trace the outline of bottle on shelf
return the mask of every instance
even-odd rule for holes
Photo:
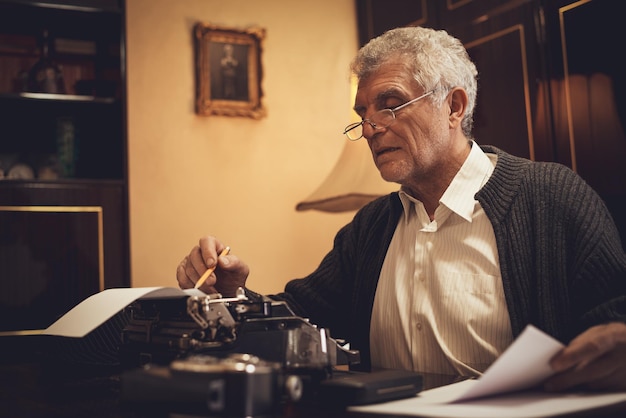
[[[65,94],[66,90],[61,67],[54,62],[52,57],[54,52],[53,46],[49,34],[48,30],[44,30],[42,35],[40,47],[41,49],[41,55],[39,59],[29,71],[28,80],[28,91],[39,93]]]

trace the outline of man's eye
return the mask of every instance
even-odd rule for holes
[[[400,104],[402,104],[399,101],[394,99],[395,100],[387,100],[384,104],[384,105],[379,108],[379,110],[388,109],[393,109],[399,105]]]

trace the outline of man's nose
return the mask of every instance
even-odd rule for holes
[[[382,128],[376,126],[376,124],[372,122],[368,119],[364,119],[362,127],[363,132],[363,136],[367,139],[371,138],[382,131]]]

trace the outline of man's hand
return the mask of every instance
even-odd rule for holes
[[[554,391],[561,391],[576,387],[594,390],[626,390],[626,324],[616,322],[592,327],[578,336],[566,347],[551,359],[550,365],[557,374],[547,380],[544,385],[547,390]]]
[[[178,283],[181,288],[193,288],[198,280],[207,269],[213,267],[217,267],[214,271],[199,289],[208,294],[215,293],[219,293],[226,297],[234,297],[237,288],[244,286],[249,273],[249,269],[247,265],[236,256],[231,253],[221,257],[217,255],[224,250],[225,246],[214,237],[208,236],[200,239],[199,244],[193,247],[189,254],[181,262],[177,268],[176,275]]]

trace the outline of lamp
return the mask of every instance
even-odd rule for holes
[[[383,180],[375,166],[368,146],[365,140],[358,141],[347,141],[337,163],[328,176],[316,190],[308,197],[296,205],[296,211],[315,210],[327,212],[342,212],[356,210],[378,197],[399,189],[399,184],[390,183]]]

